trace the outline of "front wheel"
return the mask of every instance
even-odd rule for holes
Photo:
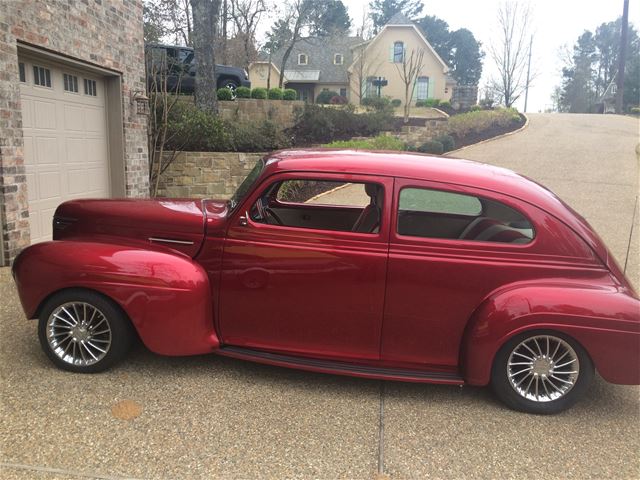
[[[123,358],[131,346],[134,336],[131,324],[121,310],[111,301],[95,292],[84,290],[68,290],[59,293],[50,298],[42,308],[38,328],[39,340],[44,351],[54,364],[59,368],[79,373],[93,373],[105,370]]]
[[[513,409],[530,413],[545,414],[552,414],[560,412],[568,408],[581,398],[588,388],[594,376],[594,367],[586,351],[573,339],[557,332],[527,332],[516,336],[504,344],[495,357],[492,370],[491,382],[493,390],[502,401]]]

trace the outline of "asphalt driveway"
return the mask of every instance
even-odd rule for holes
[[[56,370],[39,350],[35,323],[24,321],[8,269],[0,269],[0,449],[0,479],[134,478],[175,479],[240,478],[316,478],[320,479],[427,478],[634,478],[640,477],[640,388],[609,385],[598,378],[584,400],[568,412],[552,417],[525,415],[506,410],[486,389],[381,382],[293,371],[216,357],[163,358],[138,348],[124,364],[104,375],[75,375]],[[455,155],[510,167],[547,184],[591,221],[639,286],[638,211],[632,235],[638,190],[638,163],[633,149],[638,141],[638,122],[628,117],[533,115],[529,127],[521,133],[460,151]]]

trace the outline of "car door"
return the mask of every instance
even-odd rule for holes
[[[493,192],[455,185],[396,178],[390,242],[381,360],[388,362],[399,362],[427,369],[431,366],[444,366],[455,369],[459,362],[459,348],[466,325],[474,311],[492,291],[515,282],[557,275],[559,268],[566,268],[558,241],[548,232],[543,212],[514,198]]]
[[[360,175],[305,173],[286,173],[267,178],[232,215],[224,246],[218,316],[218,328],[224,344],[308,356],[347,360],[363,359],[376,361],[379,357],[388,246],[389,217],[393,179]],[[372,232],[353,232],[352,228],[372,198],[349,200],[349,195],[367,183],[381,188],[378,200],[381,213],[379,224]],[[284,185],[306,185],[312,182],[321,182],[328,188],[307,200],[287,201],[278,198]],[[279,221],[256,218],[258,207],[264,201],[268,202],[268,208]],[[340,195],[348,200],[339,201]]]

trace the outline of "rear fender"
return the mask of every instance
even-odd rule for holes
[[[541,330],[552,330],[561,332],[573,338],[585,348],[601,376],[610,383],[629,384],[640,384],[640,301],[614,288],[591,288],[583,286],[527,286],[504,291],[489,298],[476,310],[467,327],[461,348],[461,362],[466,382],[473,385],[485,385],[489,382],[493,360],[500,347],[513,336],[526,331]]]
[[[77,241],[54,241],[36,244],[24,250],[14,262],[13,272],[22,306],[28,318],[35,317],[45,300],[58,291],[71,288],[87,288],[101,293],[116,302],[130,318],[144,344],[152,351],[166,355],[190,355],[210,352],[220,345],[213,326],[212,301],[207,274],[201,266],[185,255],[119,245]]]

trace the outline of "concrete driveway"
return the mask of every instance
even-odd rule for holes
[[[201,479],[214,478],[316,478],[320,479],[447,478],[638,478],[640,474],[640,404],[638,387],[613,386],[597,379],[585,399],[569,411],[551,418],[512,413],[494,400],[488,389],[380,382],[293,371],[210,356],[165,359],[138,348],[124,364],[106,374],[74,375],[56,370],[39,350],[35,323],[23,319],[8,269],[0,269],[0,370],[1,380],[0,479],[134,478]],[[621,262],[626,259],[638,187],[638,164],[633,150],[638,140],[638,122],[627,117],[531,115],[531,125],[522,133],[457,152],[457,156],[481,160],[515,169],[547,184],[592,222]],[[638,283],[638,212],[627,268]]]

